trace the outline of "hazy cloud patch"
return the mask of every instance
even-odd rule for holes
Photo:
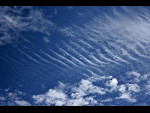
[[[22,106],[31,106],[31,104],[24,100],[16,100],[14,101],[17,105]]]
[[[51,41],[46,37],[44,37],[43,40],[45,43],[49,43]]]
[[[70,10],[71,10],[75,7],[71,6],[66,7]]]
[[[50,36],[50,30],[54,25],[54,23],[49,20],[46,19],[41,10],[39,10],[34,7],[22,7],[17,6],[13,7],[0,7],[0,26],[1,24],[0,31],[0,35],[2,35],[0,39],[0,44],[3,45],[4,45],[11,42],[17,38],[19,38],[21,36],[21,32],[34,31],[42,33],[48,35],[46,36]],[[56,11],[55,12],[56,14]]]

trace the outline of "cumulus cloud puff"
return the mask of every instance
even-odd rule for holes
[[[104,89],[97,86],[93,85],[91,81],[87,80],[84,80],[84,79],[77,85],[73,85],[68,87],[71,92],[73,92],[69,95],[67,95],[67,92],[66,94],[61,86],[64,83],[60,83],[61,85],[58,85],[61,87],[54,88],[56,89],[51,89],[47,92],[44,94],[37,95],[33,95],[33,97],[32,98],[36,101],[34,102],[38,104],[49,105],[54,105],[58,106],[65,105],[72,106],[89,105],[93,105],[97,103],[97,102],[93,97],[89,96],[90,97],[84,97],[87,96],[89,94],[96,94],[101,95],[105,94],[105,93]],[[67,86],[64,85],[64,87],[67,87]]]
[[[61,106],[96,106],[108,104],[111,105],[112,102],[114,106],[115,105],[123,105],[126,100],[128,103],[127,105],[131,103],[135,103],[132,105],[139,105],[138,100],[139,102],[141,98],[137,97],[145,93],[149,94],[148,93],[149,89],[147,88],[149,83],[148,81],[144,84],[135,83],[133,84],[129,83],[125,83],[123,84],[119,83],[117,79],[112,77],[113,76],[104,76],[100,78],[98,75],[96,79],[95,77],[95,80],[91,79],[92,77],[86,78],[88,79],[83,79],[78,83],[71,84],[67,83],[58,82],[58,85],[55,87],[50,89],[46,92],[42,94],[32,95],[33,102],[30,102],[23,98],[24,94],[23,92],[15,90],[16,91],[6,90],[5,91],[6,95],[0,95],[0,103],[1,105],[5,105],[28,106],[32,105]],[[100,83],[104,87],[101,87],[101,85],[96,85]],[[145,101],[143,104],[147,103]],[[121,100],[125,100],[125,101],[121,101]],[[110,90],[108,89],[111,88]],[[142,104],[141,102],[140,105]]]
[[[53,89],[51,89],[47,92],[45,94],[33,95],[32,97],[38,105],[44,105],[69,106],[78,106],[91,105],[89,106],[98,105],[102,105],[105,103],[110,103],[116,100],[116,101],[125,100],[131,103],[135,103],[138,101],[136,97],[138,94],[139,93],[140,95],[141,91],[140,84],[135,84],[137,83],[132,84],[128,83],[123,84],[119,84],[118,80],[117,79],[112,77],[112,76],[104,76],[100,79],[98,75],[96,80],[96,77],[94,82],[90,77],[86,79],[82,79],[78,84],[67,85],[60,82],[58,86]],[[106,80],[104,84],[106,84],[106,86],[104,85],[106,87],[101,87],[93,84],[98,83],[103,83],[103,80]],[[109,93],[114,94],[118,93],[116,94],[119,96],[109,97],[107,94]],[[107,89],[112,88],[109,90]],[[106,98],[105,95],[107,95]]]
[[[51,89],[47,92],[45,93],[47,94],[41,95],[37,95],[35,96],[34,94],[33,99],[37,100],[36,101],[36,103],[38,103],[45,102],[47,106],[48,105],[57,105],[55,106],[60,105],[64,105],[67,97],[68,96],[64,93],[63,92],[62,90],[56,90],[58,89],[55,90]]]

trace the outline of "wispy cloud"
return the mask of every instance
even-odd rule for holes
[[[43,40],[44,42],[49,43],[51,41],[46,37],[44,37]]]
[[[31,106],[31,104],[24,100],[16,100],[14,101],[17,105],[22,106]]]
[[[71,10],[75,7],[71,6],[66,7],[70,10]]]
[[[91,50],[93,54],[99,54],[101,58],[107,61],[107,63],[113,64],[112,63],[112,62],[118,65],[123,65],[123,63],[130,65],[131,65],[131,61],[130,63],[129,60],[140,63],[142,62],[139,60],[144,58],[149,59],[150,57],[148,56],[150,53],[147,49],[147,44],[149,43],[148,38],[150,35],[148,31],[149,27],[149,23],[148,25],[149,19],[149,14],[147,9],[143,7],[138,8],[138,7],[131,8],[127,7],[111,7],[110,9],[112,13],[111,15],[109,14],[104,14],[93,17],[93,19],[89,22],[82,25],[84,26],[79,26],[74,24],[68,27],[60,28],[60,31],[67,36],[72,37],[70,40],[76,39],[79,40],[84,40],[85,44],[84,46],[82,45],[83,48],[89,46],[88,42],[92,48],[90,47]],[[105,54],[101,53],[103,49],[107,53]],[[95,51],[95,47],[96,48],[100,51],[99,52]],[[139,10],[140,14],[135,11],[135,10]],[[89,56],[88,52],[87,54],[86,52],[86,56]],[[121,13],[122,10],[125,13]],[[81,43],[77,43],[80,45],[81,47]],[[94,56],[93,58],[95,61],[94,57],[97,58]],[[82,42],[83,44],[83,41],[79,41]],[[137,57],[134,56],[137,55]],[[118,10],[121,9],[120,11]]]
[[[49,20],[45,19],[44,15],[43,15],[42,11],[39,10],[34,7],[0,7],[0,26],[1,24],[0,30],[0,34],[2,35],[0,39],[0,44],[3,45],[4,45],[11,42],[17,38],[19,38],[21,36],[21,32],[31,31],[35,32],[34,31],[42,33],[48,35],[46,36],[50,36],[50,32],[49,31],[54,25],[54,23]]]
[[[58,14],[57,10],[55,9],[53,14],[56,15]]]

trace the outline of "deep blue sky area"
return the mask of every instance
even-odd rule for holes
[[[2,6],[0,9],[0,105],[3,106],[78,106],[103,106],[107,105],[111,106],[114,105],[118,106],[122,105],[126,106],[131,105],[149,105],[150,85],[150,64],[149,66],[150,58],[150,32],[149,34],[150,26],[150,12],[149,7],[99,6],[35,6],[31,7],[27,6],[11,6],[13,7]]]

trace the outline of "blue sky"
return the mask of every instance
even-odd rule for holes
[[[17,6],[7,7],[2,6],[0,9],[0,73],[0,105],[17,106],[36,106],[40,105],[53,106],[83,106],[128,105],[149,105],[150,83],[149,79],[150,75],[149,65],[150,57],[150,35],[149,31],[150,27],[150,18],[149,7],[143,7],[105,6],[37,6],[31,7],[27,6],[15,7]]]

